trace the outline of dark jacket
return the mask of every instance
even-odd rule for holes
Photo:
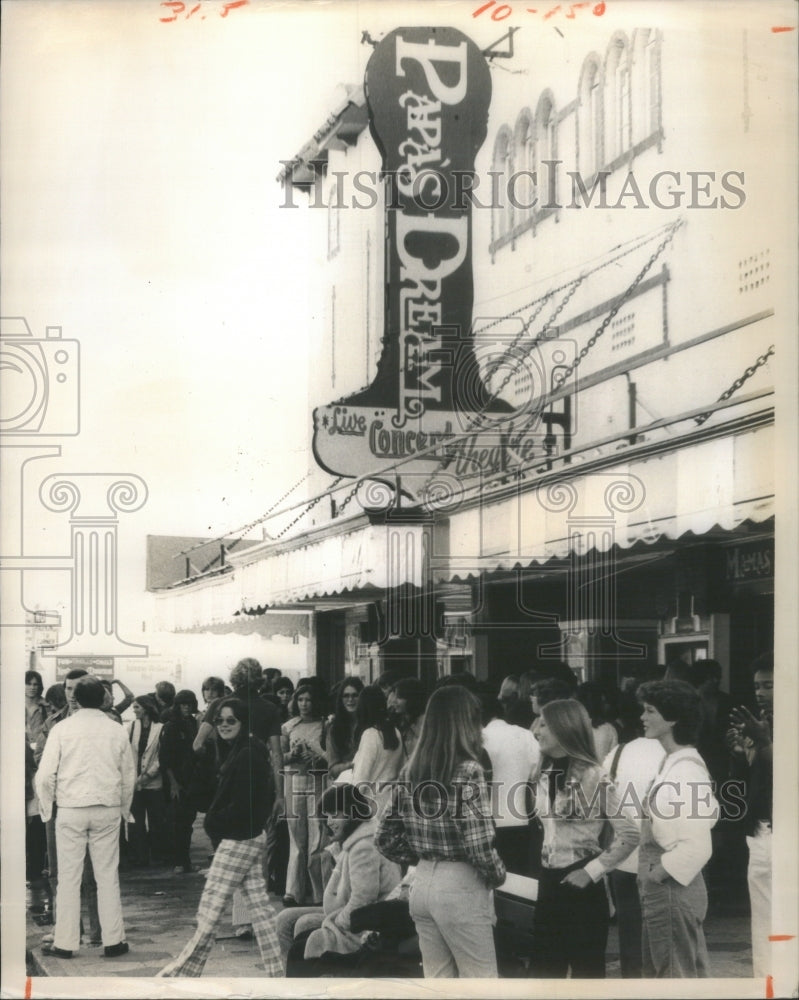
[[[267,750],[262,742],[250,736],[232,749],[219,770],[215,794],[206,812],[204,828],[214,845],[224,839],[237,840],[247,840],[255,838],[263,831],[274,802],[274,789]]]
[[[162,773],[171,770],[183,789],[187,787],[191,780],[194,769],[195,757],[192,747],[199,726],[193,717],[183,718],[178,709],[171,712],[169,720],[165,724],[161,735],[159,756]]]

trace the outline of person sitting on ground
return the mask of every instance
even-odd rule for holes
[[[360,907],[385,900],[400,882],[400,867],[379,854],[375,845],[376,822],[368,799],[353,785],[342,784],[329,787],[323,795],[318,810],[326,818],[333,840],[330,850],[336,858],[336,865],[325,888],[322,907],[285,909],[278,916],[277,929],[287,977],[305,977],[326,975],[348,964],[346,956],[351,959],[361,950],[361,937],[351,931],[350,919],[353,912]]]

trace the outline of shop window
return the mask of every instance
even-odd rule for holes
[[[603,130],[602,71],[599,56],[592,53],[584,62],[580,82],[578,112],[578,169],[584,178],[590,178],[598,172],[603,162]]]

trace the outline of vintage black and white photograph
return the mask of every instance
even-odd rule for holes
[[[510,0],[6,0],[2,9],[0,378],[3,998],[315,997],[792,997],[799,984],[797,586],[797,7],[787,0]]]

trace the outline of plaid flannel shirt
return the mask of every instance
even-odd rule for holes
[[[474,866],[490,889],[505,882],[506,869],[494,847],[495,827],[490,808],[490,798],[482,767],[475,760],[467,760],[458,765],[453,776],[452,793],[437,807],[426,802],[410,785],[406,767],[402,771],[389,799],[380,813],[376,838],[377,849],[387,858],[398,863],[416,864],[421,860],[464,861]]]

